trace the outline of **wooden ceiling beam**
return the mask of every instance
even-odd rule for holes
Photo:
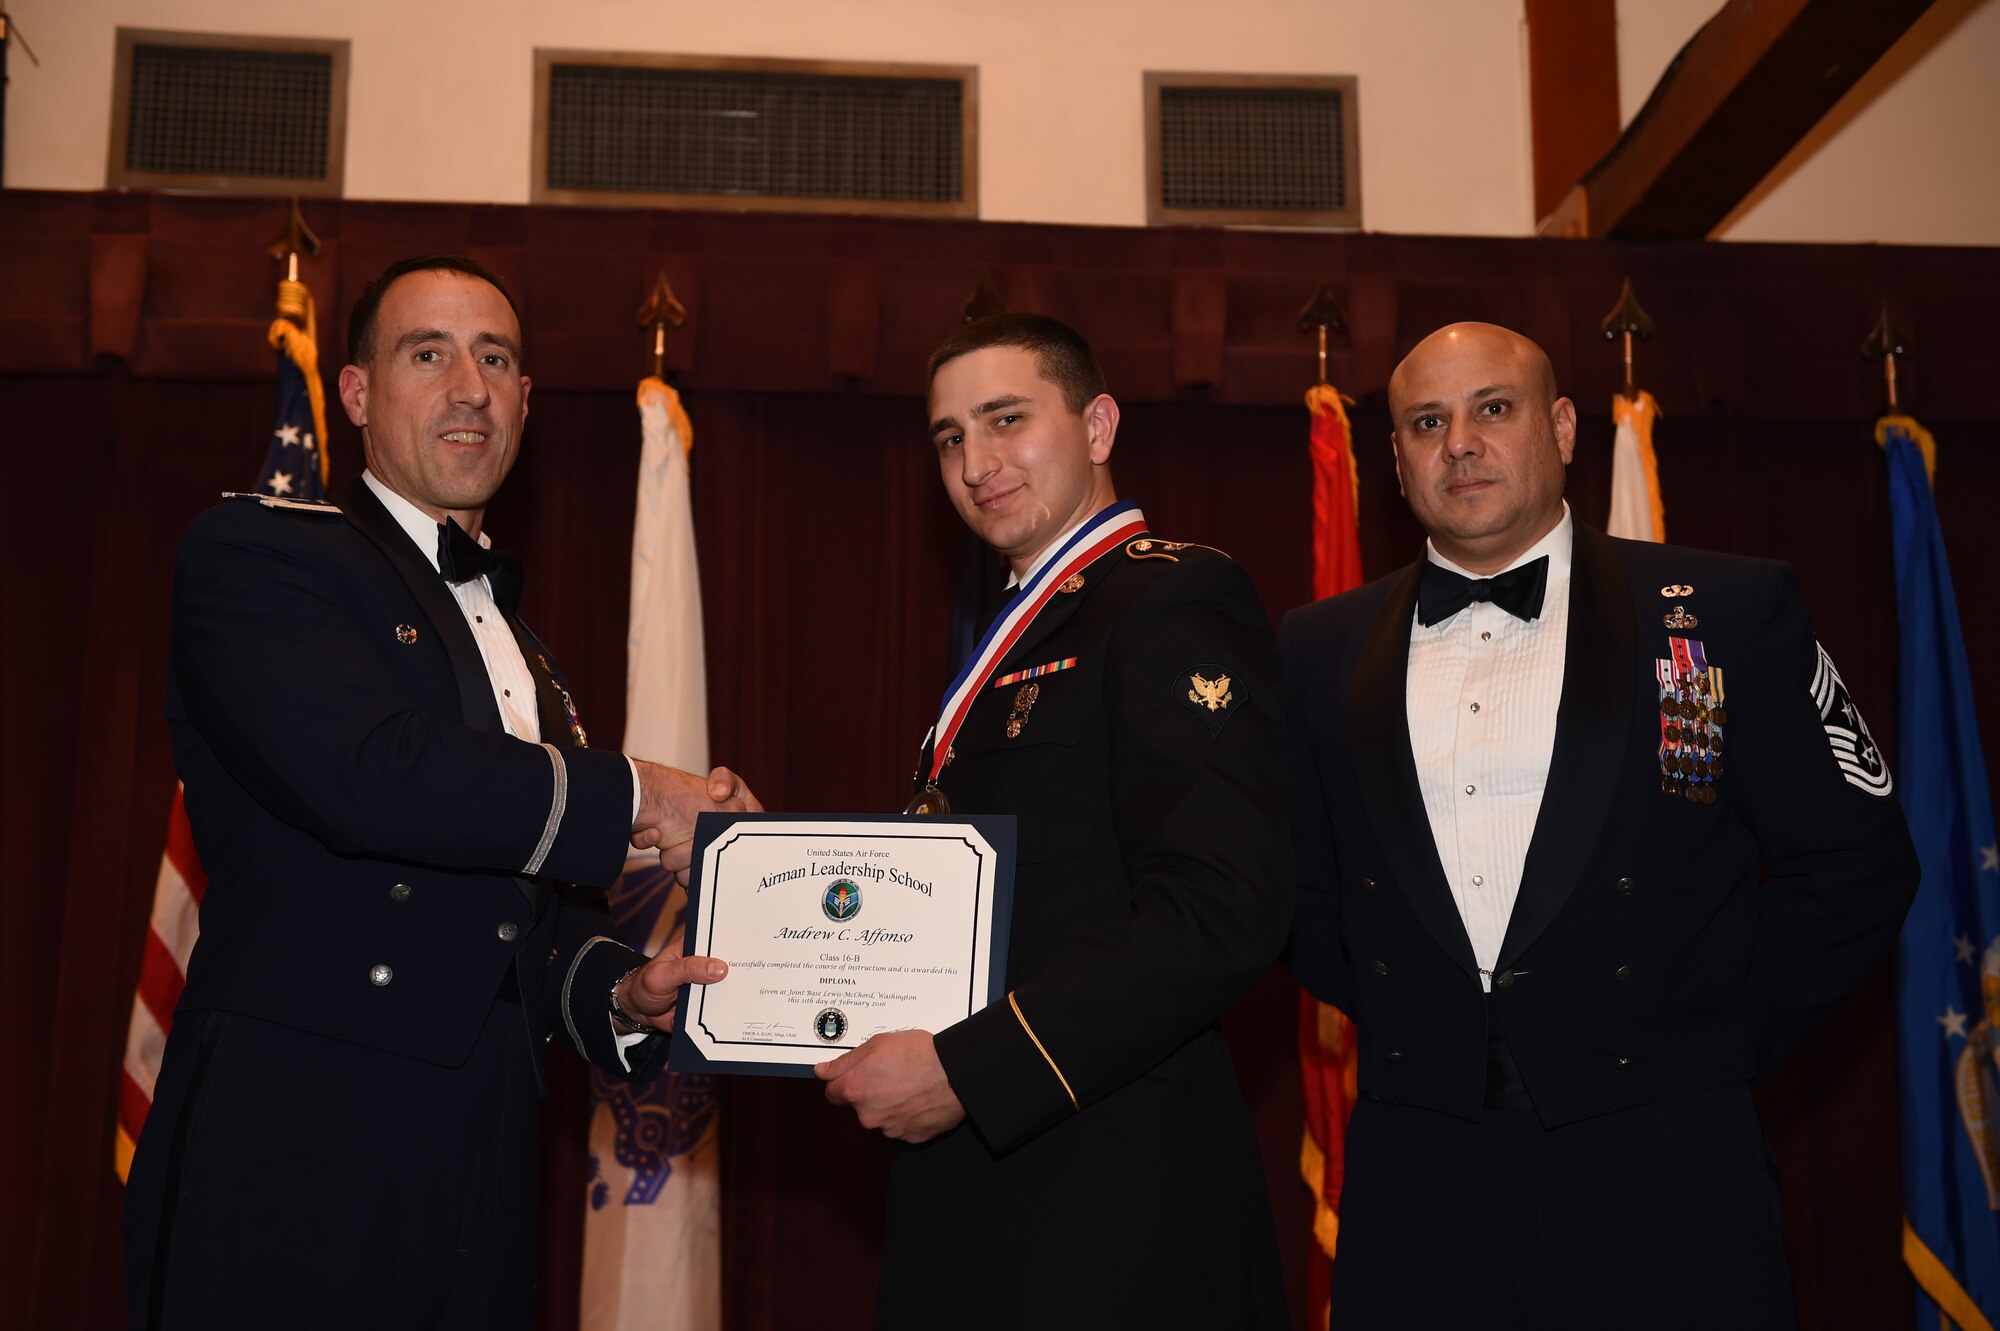
[[[1694,240],[1708,235],[1931,6],[1934,0],[1730,0],[1677,55],[1645,105],[1608,153],[1584,174],[1539,229],[1545,235]]]

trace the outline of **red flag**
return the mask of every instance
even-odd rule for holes
[[[1356,1096],[1357,1058],[1353,1025],[1344,1013],[1300,992],[1300,1049],[1305,1125],[1301,1149],[1301,1172],[1315,1199],[1314,1235],[1316,1243],[1309,1265],[1309,1302],[1319,1326],[1327,1323],[1331,1266],[1338,1233],[1338,1209],[1344,1177],[1344,1131]],[[1358,539],[1358,472],[1351,446],[1351,430],[1338,389],[1321,383],[1308,391],[1305,401],[1311,413],[1310,448],[1313,467],[1314,548],[1314,596],[1320,599],[1358,586],[1364,581]]]

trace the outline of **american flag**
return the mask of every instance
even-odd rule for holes
[[[159,870],[140,977],[134,997],[122,1070],[118,1123],[114,1146],[114,1168],[121,1181],[126,1179],[141,1130],[149,1112],[166,1039],[184,983],[188,960],[198,935],[198,909],[206,883],[185,810],[184,791],[177,784]],[[303,310],[303,325],[281,317],[274,322],[269,336],[278,358],[275,423],[256,489],[272,496],[298,500],[318,500],[325,494],[324,405],[317,363],[315,318],[310,295],[300,283],[288,281],[281,287],[280,309]]]

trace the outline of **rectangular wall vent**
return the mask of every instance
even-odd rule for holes
[[[1151,223],[1257,224],[1332,227],[1361,225],[1354,78],[1338,76],[1244,76],[1150,73],[1145,76],[1149,184],[1148,219]]]
[[[120,29],[118,35],[109,184],[115,186],[240,192],[338,195],[341,187],[348,46],[343,42]]]
[[[974,72],[971,68],[631,56],[542,51],[537,53],[537,121],[534,196],[537,201],[965,216],[976,216]]]

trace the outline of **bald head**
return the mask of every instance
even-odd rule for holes
[[[1442,327],[1420,341],[1391,374],[1388,391],[1392,414],[1400,422],[1412,383],[1434,384],[1441,371],[1449,373],[1472,364],[1509,366],[1515,381],[1534,386],[1547,402],[1553,403],[1558,395],[1552,366],[1544,350],[1529,338],[1501,326],[1478,322],[1460,322]]]
[[[1389,394],[1399,478],[1405,495],[1441,555],[1482,575],[1501,570],[1546,535],[1561,519],[1564,470],[1573,453],[1575,422],[1574,404],[1557,395],[1552,366],[1539,345],[1514,331],[1486,323],[1458,323],[1441,328],[1418,343],[1390,377]]]

